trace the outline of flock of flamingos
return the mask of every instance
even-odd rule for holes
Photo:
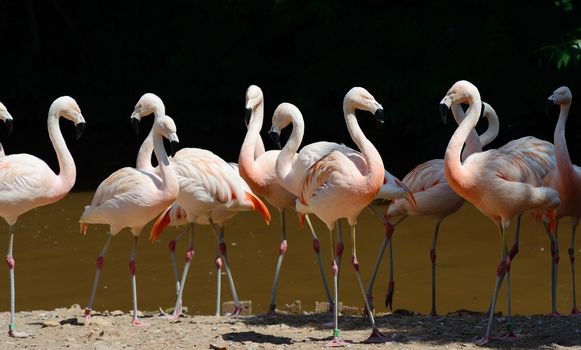
[[[240,307],[230,270],[224,237],[224,224],[239,211],[258,211],[268,225],[271,216],[261,197],[279,210],[282,224],[282,237],[272,291],[270,314],[275,312],[278,277],[287,246],[285,227],[285,209],[293,208],[310,228],[326,295],[334,315],[334,331],[329,346],[343,346],[338,321],[338,276],[343,246],[338,220],[346,218],[351,228],[352,262],[373,332],[365,342],[387,342],[391,337],[383,335],[375,324],[371,293],[377,270],[377,265],[366,290],[360,277],[356,248],[356,228],[358,215],[377,198],[390,201],[385,215],[375,212],[387,227],[378,262],[388,246],[395,227],[388,221],[393,217],[427,215],[436,219],[430,256],[432,263],[432,314],[436,314],[435,297],[435,248],[441,221],[459,209],[466,199],[498,225],[502,242],[487,328],[483,337],[476,340],[477,345],[489,342],[491,326],[499,289],[506,278],[508,312],[505,339],[514,338],[510,304],[510,266],[518,251],[520,216],[530,209],[544,225],[551,243],[552,263],[552,313],[556,315],[556,278],[559,256],[556,235],[558,219],[569,216],[571,220],[571,242],[569,253],[573,283],[572,314],[579,314],[575,297],[574,248],[575,229],[581,216],[581,169],[571,163],[565,139],[565,126],[572,98],[570,90],[561,86],[547,99],[548,104],[561,106],[552,144],[531,136],[512,141],[497,149],[481,150],[498,135],[498,118],[491,106],[483,102],[476,87],[468,81],[458,81],[446,93],[440,104],[443,122],[451,109],[458,126],[450,140],[443,159],[434,159],[419,165],[400,181],[385,171],[381,156],[359,127],[355,113],[356,109],[371,112],[380,127],[383,122],[383,108],[366,89],[354,87],[344,96],[343,107],[345,123],[357,149],[330,142],[317,142],[300,148],[305,126],[300,110],[290,103],[281,103],[273,114],[270,134],[280,147],[280,131],[292,123],[292,134],[282,150],[266,151],[259,133],[263,125],[264,103],[262,90],[253,84],[246,92],[246,115],[247,133],[240,151],[238,164],[228,163],[208,150],[193,148],[181,149],[170,158],[163,145],[164,137],[173,144],[179,141],[175,122],[165,114],[165,106],[159,97],[150,93],[142,95],[130,117],[137,132],[141,118],[154,114],[155,121],[137,156],[136,166],[119,169],[102,182],[80,218],[81,231],[85,233],[89,224],[107,224],[110,228],[109,235],[97,259],[95,279],[85,314],[89,319],[106,252],[112,237],[128,226],[134,236],[129,266],[132,279],[133,325],[142,325],[137,316],[135,265],[136,243],[144,226],[158,216],[149,238],[156,239],[165,227],[187,224],[189,229],[170,242],[177,294],[176,306],[170,318],[178,318],[182,311],[182,293],[194,249],[193,231],[196,224],[210,225],[217,238],[216,268],[221,269],[224,263],[238,314]],[[15,224],[19,216],[33,208],[55,202],[64,197],[75,184],[76,167],[59,128],[59,118],[64,117],[76,125],[77,137],[81,136],[85,121],[75,100],[65,96],[54,100],[48,112],[48,132],[57,155],[60,169],[57,175],[40,159],[28,154],[5,155],[0,145],[0,214],[9,224],[9,242],[7,261],[10,273],[11,300],[9,336],[26,337],[26,333],[16,331],[14,320],[15,305],[13,244]],[[319,242],[309,219],[310,213],[316,216],[328,226],[331,239],[333,295],[327,285],[321,260]],[[181,280],[178,275],[175,253],[176,241],[186,232],[189,236],[189,246]],[[517,217],[514,245],[509,249],[506,238],[510,220]],[[0,116],[10,132],[13,118],[0,103]],[[489,127],[480,137],[474,129],[480,118],[487,118]],[[391,303],[394,283],[391,279],[386,302]],[[150,161],[154,153],[159,165],[154,167]],[[220,312],[218,291],[216,313]],[[220,288],[219,272],[216,288]]]

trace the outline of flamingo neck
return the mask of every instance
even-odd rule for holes
[[[264,152],[264,145],[260,136],[260,131],[262,127],[264,114],[264,104],[262,99],[254,108],[251,116],[246,135],[241,148],[238,161],[240,175],[253,187],[258,183],[260,176],[255,167],[255,159]]]
[[[66,143],[62,135],[59,124],[59,110],[55,111],[50,111],[47,122],[49,137],[56,153],[59,165],[59,172],[58,177],[61,181],[63,186],[62,190],[68,192],[74,185],[76,178],[76,167],[72,156],[66,145]]]
[[[484,115],[488,123],[488,127],[486,131],[481,135],[479,137],[482,147],[488,146],[491,142],[495,140],[498,135],[499,131],[499,121],[498,117],[494,111],[489,110],[485,110]]]
[[[462,162],[469,156],[474,153],[481,152],[483,147],[480,140],[478,135],[474,127],[470,132],[466,141],[466,145],[463,150],[461,155]],[[457,124],[460,125],[465,118],[465,114],[462,108],[461,104],[454,104],[451,108],[453,116]]]
[[[286,184],[284,187],[288,188],[292,186],[292,182],[287,177],[291,171],[293,166],[292,161],[302,141],[304,134],[304,120],[291,113],[290,117],[292,125],[292,131],[288,140],[277,158],[275,166],[275,170],[278,180]]]
[[[154,168],[151,162],[151,159],[154,148],[153,141],[153,126],[148,135],[141,145],[137,155],[136,164],[137,169],[147,170],[151,170]],[[165,115],[165,108],[162,106],[157,106],[154,110],[154,120],[156,120],[160,117]]]
[[[445,174],[448,182],[453,189],[457,192],[463,192],[462,189],[467,186],[466,180],[465,171],[461,162],[461,152],[463,145],[472,129],[476,126],[481,110],[481,104],[480,97],[473,95],[470,102],[470,105],[467,111],[466,116],[454,133],[448,144],[445,154],[444,163],[445,161]]]
[[[565,135],[565,127],[569,112],[570,104],[562,104],[560,110],[559,118],[555,129],[554,136],[554,142],[556,161],[556,165],[559,172],[561,178],[571,176],[573,173],[573,169],[567,146]]]
[[[344,104],[344,116],[347,128],[352,139],[361,152],[367,163],[367,169],[360,169],[363,175],[366,179],[367,184],[371,191],[376,195],[383,183],[384,173],[384,166],[380,155],[377,150],[369,140],[365,136],[358,124],[355,114],[355,110],[352,106]]]
[[[173,168],[171,165],[163,144],[163,138],[160,133],[154,132],[153,135],[153,148],[154,152],[159,164],[160,174],[162,181],[162,189],[169,193],[173,194],[177,194],[179,186],[177,178]]]

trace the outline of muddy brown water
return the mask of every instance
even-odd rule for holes
[[[95,270],[95,260],[106,239],[108,227],[94,224],[83,237],[79,232],[78,219],[84,206],[90,203],[93,193],[83,192],[70,194],[58,203],[33,210],[21,216],[16,227],[15,245],[17,310],[50,309],[77,303],[84,307],[88,299]],[[445,313],[461,309],[484,311],[489,303],[500,253],[499,235],[493,223],[468,204],[441,224],[437,255],[437,284],[438,312]],[[273,220],[268,228],[256,213],[240,213],[225,227],[228,252],[240,300],[252,300],[254,314],[266,311],[270,302],[270,294],[280,238],[280,220],[277,210],[271,209]],[[407,219],[397,227],[394,237],[396,291],[393,306],[425,313],[430,311],[431,267],[429,257],[434,221],[428,218],[416,217]],[[523,219],[520,252],[512,266],[512,280],[513,312],[517,314],[537,314],[550,312],[550,259],[548,239],[541,225],[526,214]],[[314,310],[315,301],[324,301],[325,297],[312,247],[310,234],[299,227],[295,213],[288,213],[287,218],[288,249],[284,260],[278,295],[278,306],[301,299],[304,310]],[[139,309],[144,310],[171,307],[175,300],[175,284],[167,244],[179,232],[172,227],[163,233],[159,242],[151,243],[147,240],[151,225],[147,225],[141,236],[136,259]],[[215,302],[215,237],[208,226],[198,226],[195,235],[195,253],[184,293],[184,303],[192,314],[213,314]],[[94,307],[100,310],[131,310],[131,288],[128,264],[131,242],[129,230],[124,230],[113,238],[107,255]],[[366,284],[383,237],[383,224],[367,210],[359,218],[357,248],[363,279]],[[567,252],[570,236],[569,219],[563,219],[559,228],[561,259],[559,268],[558,311],[569,313],[571,305],[571,273]],[[345,249],[340,285],[340,298],[346,305],[362,306],[363,302],[350,261],[351,246],[346,224],[344,224]],[[319,220],[313,219],[321,244],[321,251],[328,280],[330,269],[329,232]],[[382,302],[387,286],[387,260],[383,261],[374,290],[377,311],[387,311]],[[0,310],[9,310],[9,283],[7,269],[0,269]],[[178,263],[183,264],[187,241],[183,238],[177,245]],[[2,249],[6,249],[8,241],[8,226],[3,221],[0,226]],[[225,274],[222,278],[222,301],[232,300]],[[504,287],[499,297],[497,310],[506,311]],[[581,244],[577,244],[576,253],[581,256]],[[581,280],[579,271],[576,280]]]

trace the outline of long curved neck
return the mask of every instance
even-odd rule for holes
[[[292,126],[292,131],[288,140],[277,158],[275,168],[277,178],[281,181],[290,184],[291,182],[287,180],[287,176],[291,171],[293,166],[292,161],[302,141],[304,134],[304,120],[295,116],[294,113],[290,115]]]
[[[499,120],[497,115],[494,110],[489,109],[485,107],[484,115],[487,120],[488,124],[488,128],[483,134],[479,136],[482,147],[486,146],[496,139],[498,135],[499,131]]]
[[[59,172],[58,176],[61,180],[64,187],[63,189],[67,191],[73,187],[76,179],[76,169],[73,158],[66,145],[66,143],[62,135],[59,124],[59,116],[58,111],[50,111],[47,122],[49,136],[56,153],[59,165]]]
[[[462,162],[469,156],[474,153],[481,152],[483,147],[480,140],[478,135],[474,127],[470,132],[466,141],[466,145],[462,153]],[[465,118],[465,114],[462,108],[461,104],[453,104],[451,108],[453,116],[457,124],[460,125]]]
[[[260,135],[260,131],[262,127],[264,114],[264,104],[262,100],[253,110],[248,127],[247,132],[240,151],[238,162],[240,175],[247,181],[251,183],[251,186],[256,183],[259,176],[255,168],[255,159],[258,157],[260,149],[265,150]]]
[[[481,102],[479,96],[473,96],[465,118],[456,130],[450,140],[445,153],[445,174],[448,182],[454,190],[458,189],[463,187],[463,183],[465,179],[463,167],[461,161],[461,152],[463,145],[472,129],[476,126],[481,110]]]
[[[177,193],[179,186],[178,181],[172,166],[171,165],[163,144],[163,137],[159,133],[153,132],[153,146],[154,152],[159,164],[160,173],[163,183],[161,188],[168,190],[173,193]]]
[[[565,125],[567,120],[570,107],[570,104],[562,104],[560,110],[559,118],[555,129],[554,136],[554,143],[557,168],[559,172],[560,177],[567,177],[573,174],[573,170],[572,163],[569,154],[566,142],[565,133]]]
[[[153,133],[153,126],[148,135],[143,142],[139,149],[136,161],[136,168],[144,170],[150,170],[154,168],[151,161],[152,154],[154,150]],[[156,110],[153,112],[154,116],[154,120],[156,120],[160,117],[165,115],[165,108],[161,111]]]
[[[366,177],[368,186],[374,191],[378,191],[383,183],[384,173],[384,166],[380,154],[370,141],[365,136],[358,124],[355,114],[355,109],[351,106],[344,104],[344,115],[347,128],[352,139],[358,147],[366,161],[368,166],[368,172],[361,175]]]

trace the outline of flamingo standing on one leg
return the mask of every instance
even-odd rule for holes
[[[5,106],[0,101],[0,120],[2,120],[6,126],[7,131],[8,135],[10,135],[12,131],[13,125],[13,119],[12,117]],[[0,157],[4,157],[5,156],[5,152],[3,147],[0,143]]]
[[[529,172],[526,163],[522,162],[512,153],[500,150],[489,150],[485,152],[472,154],[462,164],[461,159],[461,149],[469,133],[476,125],[482,108],[479,92],[474,85],[466,81],[459,81],[452,86],[440,103],[444,119],[445,113],[453,103],[468,103],[469,107],[465,118],[452,136],[445,153],[444,164],[445,175],[449,185],[458,194],[473,204],[482,212],[498,225],[502,239],[501,252],[501,259],[497,269],[497,276],[489,314],[488,325],[484,337],[476,342],[480,345],[487,343],[490,338],[490,332],[498,291],[503,273],[510,270],[510,258],[507,247],[505,232],[509,225],[512,217],[530,209],[555,209],[559,204],[558,192],[548,187],[536,187],[520,181],[523,172]],[[506,293],[510,294],[509,284]]]
[[[89,224],[108,224],[110,228],[108,238],[97,259],[97,267],[91,295],[85,311],[85,318],[90,318],[93,303],[106,251],[110,243],[111,238],[124,228],[129,227],[133,236],[133,242],[129,265],[132,282],[133,316],[132,324],[136,326],[144,325],[137,318],[136,268],[135,263],[136,248],[137,240],[143,228],[148,222],[165,209],[176,199],[179,187],[175,173],[163,146],[163,137],[174,143],[179,142],[175,124],[171,118],[165,116],[155,119],[153,126],[153,142],[154,152],[159,163],[159,172],[151,172],[129,167],[118,170],[112,174],[100,184],[90,205],[86,206],[80,219],[81,231],[85,234]]]
[[[275,314],[276,307],[276,294],[278,286],[279,276],[284,256],[288,246],[286,237],[285,210],[289,208],[295,208],[296,195],[291,193],[278,183],[275,173],[275,163],[280,152],[276,150],[264,151],[264,146],[260,135],[264,114],[264,99],[262,90],[257,85],[251,85],[246,91],[246,113],[248,130],[241,149],[238,162],[240,174],[248,184],[254,193],[264,198],[280,212],[282,231],[282,238],[279,248],[279,254],[276,266],[269,310],[267,315]],[[320,254],[320,248],[319,241],[308,216],[304,216],[311,232],[313,248],[317,256],[317,260],[325,291],[330,307],[333,301],[325,276]]]
[[[355,270],[359,285],[366,304],[373,331],[367,342],[384,342],[389,340],[379,332],[368,303],[359,272],[359,264],[357,260],[355,238],[357,218],[361,211],[371,203],[381,188],[384,178],[383,163],[379,154],[373,145],[365,136],[359,126],[355,114],[355,109],[365,110],[375,114],[378,123],[383,123],[383,109],[370,93],[359,87],[354,87],[346,94],[343,104],[345,121],[352,139],[361,151],[359,152],[343,145],[327,142],[319,142],[304,147],[293,161],[293,155],[301,141],[292,137],[284,147],[294,152],[281,152],[276,163],[276,173],[280,183],[291,192],[296,191],[299,195],[296,202],[297,211],[303,214],[314,213],[327,225],[331,235],[331,240],[334,247],[333,230],[340,218],[346,218],[351,226],[352,244],[352,264]],[[333,332],[333,339],[327,346],[344,346],[345,342],[341,340],[338,322],[338,311],[335,307],[334,312],[335,328]],[[335,295],[334,305],[338,305],[337,276],[339,269],[333,248],[332,251],[333,261],[332,267]],[[281,134],[274,116],[271,133]]]
[[[176,202],[159,217],[151,232],[150,239],[155,241],[168,224],[179,225],[187,222],[190,226],[190,243],[183,272],[176,304],[172,318],[178,317],[181,308],[183,291],[188,270],[194,251],[192,236],[195,224],[210,225],[216,235],[220,254],[216,259],[218,286],[216,306],[216,314],[219,315],[220,297],[219,282],[222,263],[220,255],[224,258],[226,268],[235,305],[233,316],[240,314],[241,308],[235,289],[228,260],[223,228],[224,223],[239,211],[255,210],[261,214],[268,225],[270,220],[270,213],[262,201],[257,197],[252,192],[238,173],[237,169],[209,151],[195,148],[185,148],[176,153],[172,160],[177,173],[180,189]]]
[[[559,117],[554,134],[554,142],[556,161],[556,168],[549,172],[543,180],[543,185],[551,187],[558,191],[561,203],[557,210],[557,221],[561,218],[569,216],[571,219],[571,237],[570,246],[568,251],[570,260],[572,276],[572,306],[571,315],[580,315],[576,302],[575,276],[574,263],[575,259],[574,250],[575,235],[577,226],[581,217],[581,168],[572,164],[566,142],[565,135],[565,125],[567,120],[572,99],[572,95],[570,89],[566,87],[560,87],[548,98],[547,103],[556,105],[560,105],[560,112]],[[548,232],[551,240],[552,264],[551,292],[552,296],[552,315],[558,315],[556,304],[556,289],[558,254],[558,249],[556,237],[556,226],[554,232]]]
[[[430,216],[436,220],[430,253],[430,258],[432,265],[432,305],[430,315],[437,316],[436,305],[435,280],[436,244],[441,222],[448,216],[456,212],[464,203],[464,199],[456,194],[447,183],[444,173],[444,159],[433,159],[418,165],[403,178],[403,185],[410,190],[416,200],[412,203],[403,199],[397,199],[390,203],[386,211],[385,217],[403,216],[399,223],[408,216]],[[483,103],[483,117],[488,118],[489,128],[479,137],[474,130],[470,133],[462,155],[464,159],[473,153],[481,151],[483,147],[493,141],[499,132],[498,119],[492,107],[488,103]],[[372,289],[381,258],[387,245],[383,244],[381,248],[367,291],[368,298],[372,301]],[[385,302],[386,307],[391,306],[394,291],[393,270],[390,250],[390,280]],[[453,115],[459,125],[465,116],[460,104],[455,104],[452,108]]]
[[[15,225],[19,216],[34,208],[53,203],[63,198],[74,185],[76,178],[76,168],[72,157],[67,147],[59,127],[59,118],[63,117],[73,122],[76,126],[77,138],[81,136],[85,125],[85,121],[75,100],[68,96],[64,96],[56,99],[50,106],[47,123],[49,135],[57,156],[60,170],[58,176],[43,160],[28,154],[12,154],[0,158],[0,211],[0,215],[8,222],[10,238],[6,260],[8,265],[10,277],[10,307],[9,336],[14,337],[27,337],[26,333],[16,331],[14,319],[15,305],[14,267],[13,246]]]

